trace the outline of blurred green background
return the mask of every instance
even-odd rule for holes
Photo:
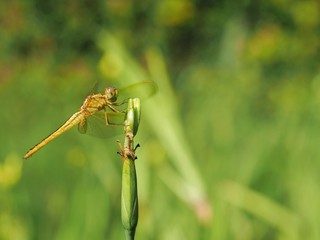
[[[135,142],[141,144],[136,163],[139,184],[140,218],[135,239],[320,239],[320,146],[320,114],[320,77],[319,73],[320,29],[319,0],[277,0],[266,1],[148,0],[64,1],[14,0],[0,2],[0,96],[1,108],[0,121],[2,128],[0,138],[0,239],[9,240],[40,239],[124,239],[120,215],[121,160],[116,142],[121,136],[103,139],[78,134],[76,129],[69,130],[25,162],[22,158],[26,151],[60,125],[80,107],[83,100],[97,81],[116,86],[122,86],[141,81],[152,80],[159,86],[157,94],[142,104],[142,122]]]

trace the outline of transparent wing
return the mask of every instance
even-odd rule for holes
[[[119,93],[118,102],[121,102],[129,98],[141,98],[139,99],[144,100],[154,95],[157,91],[157,86],[154,82],[150,81],[143,81],[141,82],[135,83],[130,85],[121,87],[120,83],[118,82],[111,83],[107,84],[103,82],[99,82],[96,87],[96,92],[104,93],[105,88],[108,87],[114,87],[118,89]]]
[[[105,112],[103,110],[87,118],[86,121],[85,126],[81,125],[77,126],[80,133],[85,133],[92,136],[102,138],[107,138],[119,135],[123,133],[124,115],[124,113],[107,112],[108,116],[109,125],[106,124]],[[118,125],[113,125],[116,124]]]
[[[139,82],[125,87],[120,89],[119,90],[119,94],[118,101],[123,101],[129,98],[139,98],[142,100],[144,100],[150,97],[156,93],[157,91],[157,87],[155,83],[151,81],[142,81],[144,82]]]

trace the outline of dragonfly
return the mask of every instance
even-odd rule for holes
[[[75,113],[64,123],[56,130],[33,147],[24,155],[24,160],[30,157],[54,139],[73,127],[73,126],[78,125],[78,129],[80,133],[87,133],[87,120],[92,116],[97,115],[102,112],[104,113],[104,122],[106,127],[111,126],[124,126],[124,124],[111,122],[110,120],[114,114],[120,114],[124,116],[125,111],[117,108],[126,103],[128,98],[121,101],[119,101],[119,96],[123,93],[127,93],[127,95],[131,95],[133,97],[140,97],[145,98],[152,95],[156,92],[156,84],[150,81],[145,81],[131,85],[120,90],[114,87],[106,87],[103,93],[99,93],[93,94],[88,95],[81,106],[79,111]]]

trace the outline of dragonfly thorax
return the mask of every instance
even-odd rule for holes
[[[105,96],[107,101],[111,102],[115,102],[117,99],[119,95],[118,89],[117,89],[113,87],[107,87],[105,90]]]

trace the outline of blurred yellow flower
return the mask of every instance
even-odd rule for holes
[[[21,176],[21,172],[22,160],[15,154],[9,154],[7,156],[2,164],[0,164],[0,187],[5,188],[11,187],[12,186],[19,181],[19,180]]]
[[[163,24],[168,25],[174,26],[180,24],[193,17],[194,13],[193,5],[191,1],[185,0],[172,0],[174,1],[164,0],[166,1],[161,1],[160,5],[158,9],[157,18],[158,16],[158,21]]]

